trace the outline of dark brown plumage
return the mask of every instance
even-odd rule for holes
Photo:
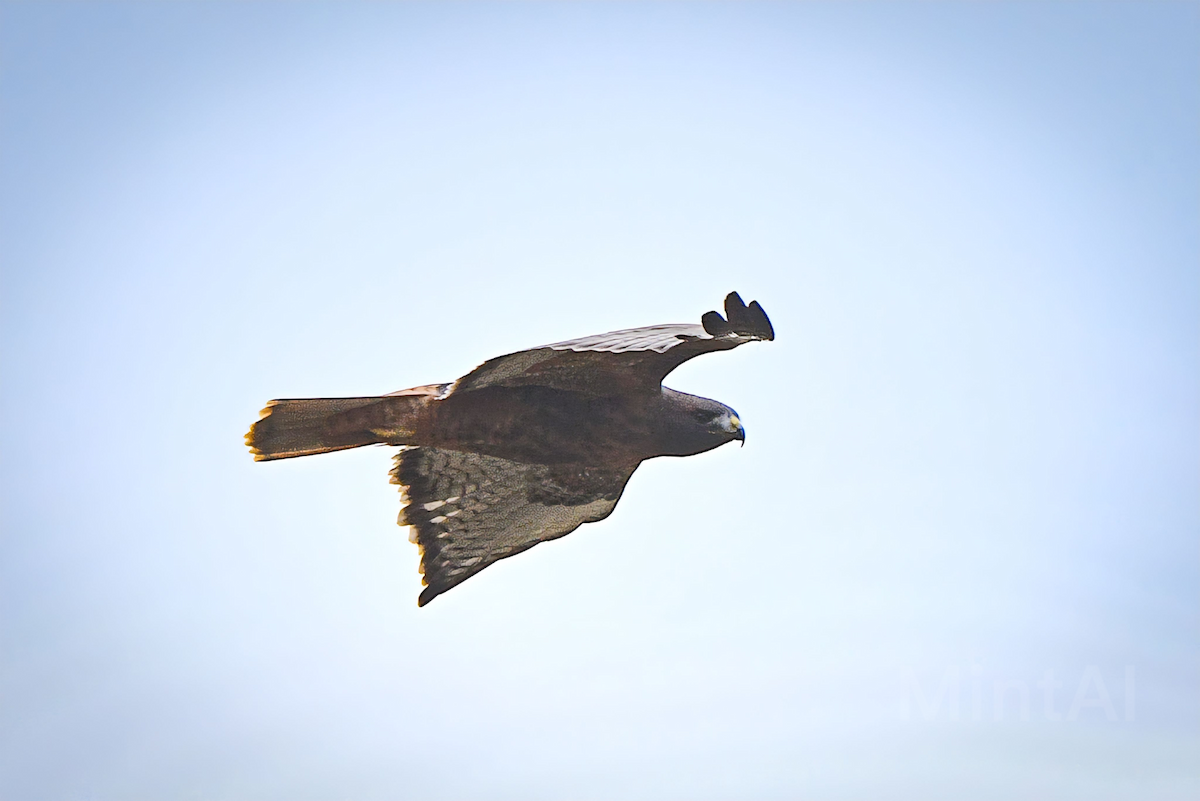
[[[404,445],[390,474],[407,500],[398,522],[411,527],[410,538],[420,546],[425,587],[417,603],[423,605],[491,564],[611,514],[631,474],[644,459],[698,454],[746,435],[735,412],[724,404],[661,387],[661,380],[678,365],[701,354],[774,338],[773,327],[757,301],[747,306],[735,292],[726,297],[724,317],[714,311],[704,314],[701,325],[671,324],[624,330],[544,346],[491,359],[454,383],[420,386],[379,397],[271,400],[245,438],[256,460],[282,459],[375,444]]]

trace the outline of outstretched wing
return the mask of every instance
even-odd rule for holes
[[[419,607],[499,560],[527,550],[538,543],[566,535],[584,523],[601,520],[611,513],[636,465],[625,468],[527,464],[484,455],[426,447],[404,448],[395,458],[391,481],[400,485],[407,502],[397,522],[411,527],[409,539],[419,544],[425,587],[418,599]]]
[[[773,340],[774,334],[770,321],[756,300],[746,305],[734,291],[725,300],[726,317],[713,310],[703,315],[701,324],[668,324],[616,331],[552,344],[491,359],[457,381],[450,392],[464,392],[491,386],[537,385],[601,395],[657,390],[663,378],[683,362],[707,352],[731,349],[748,342],[759,340]]]

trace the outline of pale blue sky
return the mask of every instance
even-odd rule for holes
[[[0,796],[7,798],[1195,798],[1200,792],[1200,4],[101,4],[3,3],[0,21]],[[458,377],[489,356],[577,336],[656,322],[694,322],[733,288],[764,303],[779,339],[688,363],[666,383],[737,407],[749,429],[747,446],[643,465],[611,518],[498,565],[418,611],[417,552],[394,522],[399,503],[383,447],[265,465],[252,462],[241,437],[267,398],[378,393]]]

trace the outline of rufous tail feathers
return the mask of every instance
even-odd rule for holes
[[[405,444],[415,434],[420,414],[444,385],[430,385],[383,396],[340,398],[282,399],[269,401],[260,418],[251,427],[244,440],[257,460],[274,460],[330,452],[380,443]]]

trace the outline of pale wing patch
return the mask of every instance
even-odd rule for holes
[[[663,324],[603,333],[543,346],[555,350],[590,351],[620,353],[631,351],[650,351],[662,353],[685,341],[696,339],[709,339],[713,338],[699,325],[687,324]]]
[[[602,519],[612,512],[632,471],[615,471],[579,466],[563,467],[520,463],[483,455],[423,447],[406,449],[397,455],[391,481],[400,484],[408,502],[397,522],[411,527],[409,538],[420,546],[426,587],[418,602],[422,605],[498,560],[519,553],[540,542],[566,535],[582,524]]]

